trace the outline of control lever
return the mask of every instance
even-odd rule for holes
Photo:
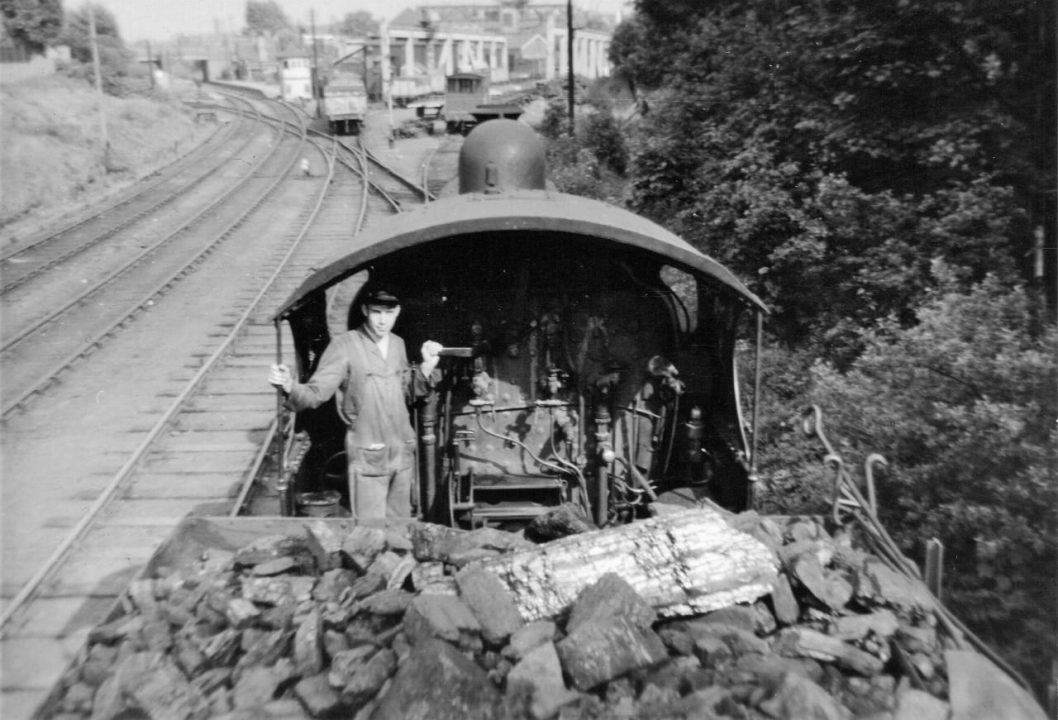
[[[473,348],[469,347],[443,347],[437,354],[441,357],[453,357],[468,358],[473,357]]]

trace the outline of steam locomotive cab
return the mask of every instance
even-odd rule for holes
[[[426,518],[463,525],[522,523],[563,503],[574,503],[599,525],[641,516],[659,493],[681,489],[737,509],[744,503],[747,479],[746,448],[738,404],[734,363],[735,330],[742,313],[758,302],[723,268],[648,221],[602,203],[551,192],[544,187],[542,154],[529,130],[511,121],[490,121],[468,136],[461,160],[461,195],[406,215],[309,280],[279,314],[291,323],[302,380],[310,376],[332,333],[344,330],[362,317],[358,301],[352,302],[343,328],[325,318],[337,292],[355,293],[366,277],[381,279],[401,296],[401,314],[396,329],[413,355],[425,339],[442,342],[442,381],[412,406],[419,446],[417,507]],[[310,437],[312,446],[293,480],[294,491],[344,487],[343,426],[331,406],[299,414],[296,428]]]

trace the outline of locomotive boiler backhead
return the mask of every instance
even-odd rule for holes
[[[736,340],[746,314],[764,312],[763,304],[725,267],[652,221],[613,205],[557,191],[546,179],[545,144],[527,125],[497,118],[480,124],[463,140],[458,192],[369,227],[352,239],[348,251],[313,272],[278,311],[276,320],[290,323],[301,381],[310,377],[332,337],[363,317],[357,306],[364,281],[377,280],[395,288],[403,305],[395,330],[411,351],[431,339],[451,350],[440,361],[441,378],[425,396],[416,394],[412,411],[416,435],[417,509],[424,518],[465,526],[527,524],[561,504],[573,504],[600,526],[647,515],[654,500],[685,491],[737,510],[746,506],[752,472],[738,390]],[[296,424],[312,441],[289,486],[305,491],[342,487],[346,425],[331,406],[298,413]],[[329,310],[351,298],[352,310],[346,316]]]
[[[507,193],[517,190],[544,190],[546,181],[546,168],[545,149],[540,137],[527,126],[514,120],[497,119],[483,123],[470,132],[463,144],[459,159],[459,192],[495,194]]]

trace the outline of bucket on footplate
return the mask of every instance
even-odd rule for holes
[[[341,493],[337,491],[322,491],[318,492],[309,492],[296,494],[296,499],[298,514],[311,517],[333,517],[339,514],[339,505],[341,498]]]

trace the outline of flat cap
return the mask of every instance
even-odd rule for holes
[[[366,288],[363,292],[362,301],[364,305],[396,306],[400,304],[400,300],[392,289],[384,285],[373,285]]]

